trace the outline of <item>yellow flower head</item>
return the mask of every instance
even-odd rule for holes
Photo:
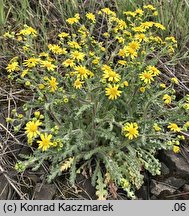
[[[77,74],[77,77],[80,78],[82,79],[80,80],[87,79],[89,74],[90,74],[88,69],[84,66],[78,66],[74,68]]]
[[[48,47],[50,51],[52,51],[53,54],[61,55],[62,54],[66,54],[67,52],[65,48],[63,50],[59,45],[53,44],[49,44]]]
[[[51,80],[50,78],[48,81],[51,93],[52,92],[54,92],[57,88],[58,83],[55,77],[51,76]]]
[[[146,89],[145,87],[140,87],[139,91],[142,93],[144,93]]]
[[[118,64],[125,66],[127,63],[125,60],[118,60]]]
[[[156,132],[157,130],[157,132],[161,130],[161,129],[158,125],[157,123],[154,123],[153,127]]]
[[[176,145],[174,145],[173,148],[173,152],[175,153],[179,153],[180,151],[180,147]]]
[[[123,130],[125,136],[129,138],[127,139],[131,139],[131,140],[137,137],[138,137],[139,134],[138,129],[138,124],[136,123],[126,123],[123,128],[122,130]]]
[[[108,15],[115,16],[116,16],[115,12],[114,12],[108,8],[103,8],[101,11]]]
[[[157,29],[158,28],[162,30],[165,30],[166,29],[162,24],[158,23],[154,23],[154,25]]]
[[[25,24],[25,28],[21,30],[18,34],[18,35],[22,35],[26,36],[30,35],[35,37],[36,35],[37,37],[37,31],[33,28],[26,25]]]
[[[29,67],[27,68],[32,68],[36,66],[38,64],[40,60],[39,58],[34,58],[32,57],[30,58],[26,60],[25,59],[23,65]]]
[[[145,12],[141,9],[136,9],[135,12],[135,14],[142,16],[144,13]]]
[[[42,123],[38,120],[36,121],[30,121],[27,123],[25,128],[26,132],[25,132],[27,135],[28,139],[36,138],[40,133],[38,129],[38,128]]]
[[[176,132],[180,132],[181,130],[180,126],[179,128],[178,125],[175,123],[170,123],[168,127],[166,128],[169,128],[171,131]]]
[[[147,71],[143,71],[145,72],[139,74],[139,78],[143,81],[144,81],[145,84],[151,84],[152,81],[154,81],[152,72]]]
[[[68,33],[64,32],[63,32],[59,34],[58,37],[63,38],[68,37],[70,35]]]
[[[10,72],[18,71],[19,69],[19,67],[18,62],[13,62],[9,64],[8,65],[6,68],[7,71]]]
[[[152,76],[156,76],[160,74],[160,71],[154,66],[149,66],[151,65],[147,66],[146,71],[147,69],[147,71],[152,73]]]
[[[169,105],[169,103],[170,105],[172,100],[171,96],[170,96],[167,94],[166,93],[163,97],[164,103]]]
[[[124,51],[126,56],[130,56],[131,58],[132,59],[133,59],[137,57],[137,53],[135,48],[134,50],[131,46],[128,46],[124,47],[123,51]]]
[[[166,85],[164,83],[160,83],[160,87],[164,89],[165,87],[166,89]]]
[[[77,51],[73,51],[72,53],[71,51],[71,56],[74,60],[75,59],[79,61],[83,61],[84,60],[85,54],[81,52]]]
[[[153,11],[157,9],[152,5],[150,4],[148,5],[144,5],[143,9],[144,8],[145,9],[152,10]]]
[[[103,78],[104,79],[106,79],[110,82],[119,82],[120,78],[120,75],[115,72],[112,70],[107,70],[109,71],[104,71]]]
[[[66,60],[62,62],[62,65],[66,67],[74,67],[75,65],[74,60],[72,59],[66,59]]]
[[[86,15],[87,19],[91,20],[93,23],[96,21],[95,16],[93,13],[87,13]]]
[[[78,23],[79,21],[80,20],[75,17],[71,17],[73,18],[69,18],[65,21],[71,25],[75,24],[73,23]]]
[[[54,71],[56,67],[56,66],[49,61],[41,61],[41,67],[43,67],[47,69],[49,71]]]
[[[39,143],[38,149],[42,149],[42,151],[45,151],[53,145],[53,142],[51,142],[52,135],[50,134],[49,136],[46,132],[45,134],[41,134],[40,139],[41,137],[41,140],[36,142]]]
[[[79,42],[73,41],[69,41],[68,44],[70,48],[80,49],[82,47],[77,43]]]
[[[172,80],[171,81],[176,84],[179,84],[178,79],[175,77],[174,77],[170,79]]]
[[[120,97],[120,96],[122,92],[123,91],[118,90],[119,86],[120,85],[113,85],[115,86],[109,85],[109,87],[105,88],[106,92],[106,94],[108,97],[108,99],[113,100],[118,98],[116,97]]]
[[[130,48],[136,51],[137,50],[140,48],[140,43],[136,41],[133,41],[129,43],[128,46]]]
[[[77,89],[81,89],[82,88],[82,84],[85,83],[79,80],[81,79],[77,79],[74,83],[74,87]]]

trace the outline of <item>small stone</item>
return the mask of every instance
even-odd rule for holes
[[[174,187],[176,188],[174,189],[178,189],[182,187],[186,182],[184,179],[172,177],[170,177],[166,179],[165,182],[166,183],[169,185],[173,186]]]
[[[168,167],[162,162],[161,165],[161,175],[166,176],[164,175],[169,175],[170,173],[170,171]]]
[[[167,165],[170,170],[170,171],[175,172],[175,174],[182,178],[186,179],[189,178],[189,165],[187,161],[186,161],[182,155],[178,154],[176,154],[172,151],[164,151],[161,156],[161,160]]]
[[[163,193],[170,194],[172,194],[177,190],[172,187],[167,185],[166,185],[162,182],[157,182],[154,180],[152,180],[151,187],[151,193],[156,196],[159,196]]]
[[[2,173],[0,176],[0,200],[6,200],[9,192],[9,185],[6,179],[3,175]]]
[[[149,199],[148,187],[144,185],[136,192],[136,196],[140,199],[141,198],[145,200]]]
[[[33,193],[35,193],[34,198],[36,200],[52,200],[56,192],[56,189],[54,185],[52,184],[45,184],[41,186],[41,184],[39,183],[37,183],[35,188],[35,192]]]
[[[151,200],[157,200],[157,197],[154,195],[152,195],[151,198]]]
[[[185,192],[189,192],[189,185],[187,184],[186,183],[183,187],[183,191]]]

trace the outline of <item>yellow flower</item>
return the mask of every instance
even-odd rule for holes
[[[80,79],[77,79],[74,83],[74,87],[77,89],[79,89],[83,86],[81,85],[85,82],[80,81]]]
[[[134,38],[140,41],[141,43],[141,41],[145,41],[146,39],[146,38],[145,34],[141,33],[142,34],[137,34],[133,37],[136,37]]]
[[[160,83],[160,87],[164,89],[165,87],[166,89],[166,85],[164,83]]]
[[[170,98],[172,97],[167,94],[166,93],[163,97],[164,103],[167,104],[171,104],[172,99]]]
[[[144,9],[148,9],[153,11],[157,9],[152,5],[150,4],[148,5],[144,5],[143,7]]]
[[[170,123],[168,127],[166,128],[169,128],[171,131],[176,132],[180,132],[181,128],[179,127],[178,126],[178,125],[174,123]]]
[[[146,70],[147,68],[147,72],[148,71],[152,73],[152,76],[156,76],[160,74],[160,71],[154,66],[149,66],[151,65],[147,66]]]
[[[18,71],[19,69],[19,67],[18,62],[13,62],[9,64],[8,65],[6,68],[7,71],[10,72]]]
[[[101,11],[108,15],[116,16],[115,12],[114,12],[108,8],[103,8]]]
[[[17,39],[17,41],[22,41],[23,40],[22,36],[18,36]]]
[[[28,71],[28,69],[24,69],[26,70],[23,70],[20,76],[22,78],[23,78],[27,75]]]
[[[140,44],[136,41],[133,41],[129,43],[128,46],[130,48],[136,51],[137,50],[140,48]]]
[[[66,59],[66,60],[62,62],[62,65],[66,67],[74,67],[75,65],[74,60],[72,59]]]
[[[105,88],[106,92],[106,96],[110,96],[107,98],[111,100],[117,99],[117,97],[121,97],[120,96],[122,92],[123,91],[118,90],[119,86],[120,85],[113,85],[115,86],[109,85],[109,87]]]
[[[145,32],[147,30],[142,26],[135,26],[137,27],[133,27],[132,30],[135,32]]]
[[[6,32],[5,32],[3,36],[5,38],[14,38],[15,34],[15,32],[10,32],[12,33]]]
[[[124,57],[126,54],[126,50],[124,49],[120,49],[118,53],[119,56]]]
[[[103,35],[105,38],[109,38],[110,36],[111,35],[107,32],[103,33]]]
[[[188,129],[189,125],[189,121],[187,121],[183,126],[183,128],[186,132]]]
[[[71,57],[74,59],[78,60],[79,62],[79,60],[83,61],[85,56],[85,54],[81,52],[77,51],[73,51],[72,53],[71,51]]]
[[[100,58],[99,57],[95,57],[95,59],[91,62],[96,65],[97,64],[99,63]]]
[[[152,22],[143,22],[142,24],[141,22],[141,27],[146,30],[152,27],[154,23]]]
[[[38,118],[39,118],[40,114],[40,111],[35,111],[34,114],[35,117]]]
[[[179,84],[178,79],[175,77],[174,77],[170,79],[172,80],[171,81],[176,84]]]
[[[75,23],[78,23],[80,18],[79,15],[80,14],[75,14],[75,16],[67,19],[66,22],[70,24],[71,25]]]
[[[45,67],[48,71],[54,71],[56,67],[56,66],[49,61],[41,61],[41,67]]]
[[[40,90],[41,88],[41,90],[45,88],[45,85],[44,84],[39,84],[38,86]]]
[[[89,70],[84,66],[78,66],[74,68],[76,70],[78,78],[81,78],[82,80],[88,78],[89,72]]]
[[[80,49],[82,47],[75,41],[69,41],[68,44],[70,48]]]
[[[136,123],[126,123],[123,128],[122,130],[123,130],[125,136],[129,138],[127,139],[131,139],[131,140],[137,137],[138,137],[139,134],[138,129],[138,124]]]
[[[27,123],[25,128],[26,132],[25,132],[27,135],[28,139],[36,138],[40,133],[38,129],[38,128],[42,123],[38,120],[36,121],[30,121]]]
[[[40,139],[41,137],[41,141],[37,141],[37,143],[39,143],[38,149],[42,149],[42,151],[46,151],[52,144],[53,146],[53,142],[51,142],[52,135],[50,134],[49,136],[46,132],[45,134],[41,134]]]
[[[144,13],[145,12],[141,9],[136,9],[135,12],[136,14],[142,16]]]
[[[68,103],[69,101],[70,100],[66,97],[63,99],[64,103]]]
[[[162,30],[165,30],[166,29],[162,24],[158,23],[154,23],[154,25],[157,29],[158,28]]]
[[[133,47],[127,46],[125,48],[125,55],[127,56],[131,56],[131,59],[133,59],[137,57],[137,54],[136,49],[131,48]]]
[[[176,41],[175,37],[171,36],[172,37],[167,37],[166,36],[165,41],[170,41],[174,43],[177,43],[177,39]]]
[[[93,23],[96,21],[95,16],[93,13],[87,13],[86,15],[87,19],[91,20]]]
[[[31,84],[31,82],[29,81],[27,81],[26,80],[25,85],[29,87]]]
[[[158,11],[154,11],[153,14],[153,16],[158,16]]]
[[[173,152],[175,153],[179,153],[180,151],[180,147],[175,145],[173,147]]]
[[[136,15],[136,13],[131,11],[127,11],[123,13],[125,15],[135,17]]]
[[[144,93],[146,89],[145,87],[140,87],[139,91],[142,93]]]
[[[124,81],[123,83],[125,87],[128,87],[129,85],[128,81]]]
[[[153,127],[156,132],[157,130],[157,132],[161,130],[161,129],[158,125],[157,123],[154,123]]]
[[[143,81],[144,81],[145,84],[151,84],[151,81],[154,81],[153,77],[152,72],[150,72],[144,71],[143,73],[139,74],[139,78]]]
[[[39,58],[32,58],[34,57],[30,58],[26,60],[25,59],[23,65],[28,67],[31,68],[36,66],[39,62],[40,61]]]
[[[25,28],[21,30],[18,34],[19,35],[25,35],[25,36],[29,35],[33,36],[37,36],[37,31],[33,28],[26,25],[25,24]]]
[[[123,44],[125,40],[123,37],[116,36],[116,38],[118,41],[118,42]]]
[[[128,63],[124,60],[118,60],[118,64],[122,65],[126,65]]]
[[[64,32],[63,32],[59,34],[58,37],[63,38],[68,37],[70,35],[68,33]]]
[[[65,48],[63,50],[59,45],[53,44],[49,44],[48,47],[51,52],[52,50],[52,53],[59,55],[64,54],[68,53],[67,52]]]
[[[106,79],[110,82],[119,82],[120,78],[120,75],[115,72],[112,70],[108,71],[110,70],[106,71],[104,71],[103,78],[104,79]]]
[[[48,80],[49,84],[49,85],[51,89],[51,90],[49,91],[54,92],[57,88],[58,83],[55,77],[51,76],[51,79]]]

